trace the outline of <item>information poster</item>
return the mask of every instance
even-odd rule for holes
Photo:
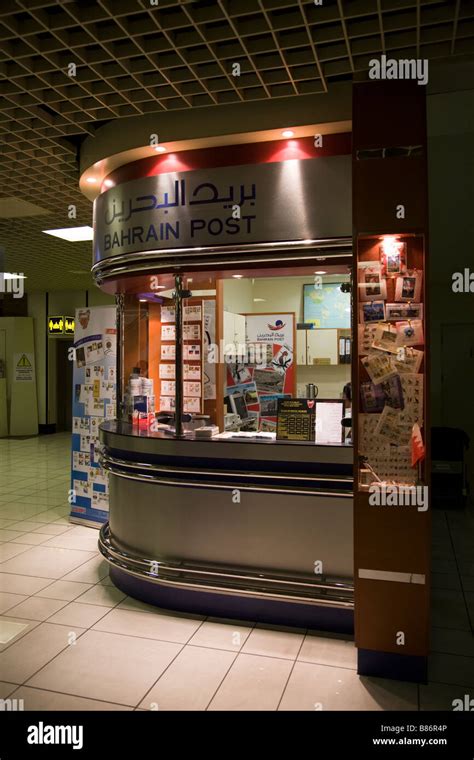
[[[70,502],[72,522],[82,523],[99,528],[108,518],[108,473],[100,467],[98,460],[99,426],[104,420],[115,418],[116,402],[116,314],[115,307],[78,308],[75,317],[73,387],[73,417]]]
[[[314,399],[281,399],[278,403],[277,432],[276,436],[277,440],[315,442],[315,419],[316,403]]]
[[[294,335],[295,327],[295,313],[246,314],[246,357],[227,364],[227,385],[225,394],[228,398],[232,410],[239,415],[242,421],[240,430],[249,432],[256,431],[276,433],[278,401],[282,399],[290,398],[295,395]]]

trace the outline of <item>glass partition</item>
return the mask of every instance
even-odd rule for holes
[[[350,260],[317,268],[233,272],[191,273],[153,277],[154,289],[141,293],[127,293],[122,300],[122,392],[121,419],[130,421],[138,430],[197,438],[280,440],[340,444],[350,440],[350,429],[342,426],[342,418],[350,412],[350,386],[352,353]]]

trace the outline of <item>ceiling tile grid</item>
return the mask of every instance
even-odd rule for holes
[[[40,205],[50,213],[32,218],[0,219],[0,237],[10,270],[28,273],[28,290],[81,287],[81,276],[73,273],[90,267],[90,244],[45,240],[41,228],[91,223],[91,205],[78,191],[78,144],[105,122],[119,118],[201,107],[327,92],[334,81],[349,80],[368,69],[370,59],[377,56],[437,58],[474,53],[474,0],[323,0],[320,6],[312,0],[185,0],[178,2],[143,0],[2,0],[0,11],[0,197],[17,197]],[[77,206],[77,219],[73,222],[66,216],[69,204]],[[240,76],[235,76],[235,64],[239,64]]]

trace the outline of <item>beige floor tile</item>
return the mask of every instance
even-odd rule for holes
[[[0,615],[4,613],[29,597],[26,595],[16,594],[4,592],[0,592]]]
[[[1,568],[2,572],[8,572],[34,576],[47,577],[54,579],[59,579],[65,574],[85,563],[94,556],[92,552],[41,546],[29,548],[25,551],[23,546],[15,545],[23,551],[21,555],[2,563]]]
[[[42,598],[34,596],[28,598],[9,610],[5,614],[9,616],[31,620],[44,621],[60,609],[67,604],[67,602],[55,599]]]
[[[90,629],[77,642],[75,646],[70,646],[30,680],[27,685],[94,699],[98,699],[136,707],[180,650],[180,645],[171,643],[106,633]]]
[[[5,569],[4,565],[10,560],[26,552],[30,547],[24,544],[4,543],[0,545],[0,567],[3,572]]]
[[[453,711],[455,706],[460,708],[460,704],[453,705],[454,700],[461,700],[464,706],[466,693],[468,693],[468,700],[473,697],[472,691],[463,686],[461,686],[432,683],[420,684],[419,688],[420,700],[420,710],[425,711]]]
[[[155,614],[158,609],[161,609],[154,605],[151,605],[140,600],[131,597],[127,597],[118,605],[118,609],[122,609],[134,611],[134,610],[146,612]]]
[[[308,634],[305,639],[297,658],[300,661],[337,667],[343,667],[357,670],[357,650],[353,641],[346,638],[328,635],[322,632],[319,634]]]
[[[279,710],[307,711],[334,710],[417,710],[418,706],[417,685],[384,679],[359,677],[357,673],[347,668],[339,668],[297,661],[293,670],[280,705]]]
[[[97,584],[84,593],[77,601],[81,603],[97,605],[102,605],[106,607],[115,607],[120,602],[126,598],[125,594],[113,586]]]
[[[108,564],[101,555],[97,554],[90,561],[86,562],[76,569],[70,572],[61,579],[63,580],[85,582],[94,584],[98,582],[108,574]]]
[[[49,537],[48,535],[40,534],[32,532],[30,533],[21,533],[18,538],[12,539],[12,543],[20,544],[33,545],[39,545],[43,544],[48,541]]]
[[[280,699],[294,663],[289,660],[243,654],[239,654],[209,706],[208,710],[223,710],[227,711],[248,710],[276,710]]]
[[[6,573],[0,572],[0,591],[3,591],[11,593],[17,593],[29,595],[33,594],[51,584],[51,579],[45,578],[24,576],[10,573]]]
[[[461,655],[469,657],[474,657],[474,638],[471,632],[462,630],[439,628],[434,627],[431,632],[430,643],[430,651],[440,653]]]
[[[209,647],[212,649],[219,649],[232,651],[236,652],[240,651],[252,630],[251,626],[242,624],[240,621],[209,619],[204,622],[192,637],[188,643],[194,646]]]
[[[0,699],[5,699],[11,695],[18,688],[16,684],[13,684],[4,682],[0,682]]]
[[[431,653],[428,659],[428,677],[430,682],[450,684],[474,688],[474,657],[469,657],[458,655],[435,653]]]
[[[52,583],[45,588],[36,592],[35,596],[54,599],[61,599],[65,601],[72,601],[91,588],[92,588],[92,584],[69,581],[64,581],[60,580]]]
[[[21,532],[16,530],[6,529],[0,528],[0,541],[3,542],[7,542],[11,541],[21,535]]]
[[[252,630],[241,651],[246,654],[263,655],[271,657],[277,657],[292,660],[296,659],[304,638],[304,633],[298,633],[257,627]]]
[[[56,692],[23,686],[15,687],[16,691],[12,694],[12,698],[24,700],[24,711],[50,711],[54,712],[61,711],[125,711],[132,710],[132,707],[79,697],[69,695]]]
[[[170,710],[205,710],[232,664],[236,655],[232,652],[207,648],[185,646],[141,703],[140,707],[147,709]]]
[[[77,626],[85,628],[89,628],[102,618],[108,611],[107,607],[89,604],[81,604],[77,602],[71,602],[61,609],[50,618],[50,622],[56,623],[69,626]]]
[[[465,630],[471,630],[465,602],[462,592],[440,589],[432,589],[431,614],[432,625],[437,627],[450,628]]]
[[[33,675],[60,652],[67,647],[71,649],[75,648],[78,644],[69,644],[70,634],[69,627],[47,623],[36,624],[36,628],[28,632],[19,640],[0,654],[0,672],[5,680],[21,684]],[[82,634],[83,630],[75,628],[74,632],[78,638]]]
[[[25,521],[14,522],[10,527],[15,530],[23,532],[31,532],[35,531],[38,527],[44,527],[44,524],[37,522],[29,520],[23,520]],[[53,536],[53,533],[49,534]]]
[[[107,631],[107,632],[180,643],[186,643],[200,626],[202,619],[161,611],[157,611],[154,615],[143,612],[113,609],[94,626],[94,630]]]
[[[39,621],[31,621],[4,615],[0,617],[0,653],[4,653],[24,636],[27,634],[39,625]],[[3,677],[3,673],[0,665],[0,673]]]
[[[73,535],[73,531],[68,531],[60,535],[50,538],[45,545],[59,548],[83,550],[90,551],[97,551],[98,535],[97,531],[92,531],[88,534]]]
[[[70,531],[70,525],[68,522],[63,524],[56,524],[56,522],[48,523],[36,523],[37,526],[34,530],[34,532],[39,534],[56,535],[61,535],[66,533]]]

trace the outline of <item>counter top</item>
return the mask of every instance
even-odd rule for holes
[[[101,441],[109,448],[138,455],[142,454],[172,457],[180,457],[206,459],[218,459],[262,462],[313,463],[343,465],[352,467],[353,459],[353,449],[351,444],[320,444],[305,442],[291,442],[256,438],[250,439],[217,438],[203,439],[188,438],[176,439],[172,435],[162,431],[140,431],[130,423],[114,420],[102,423],[100,427]]]

